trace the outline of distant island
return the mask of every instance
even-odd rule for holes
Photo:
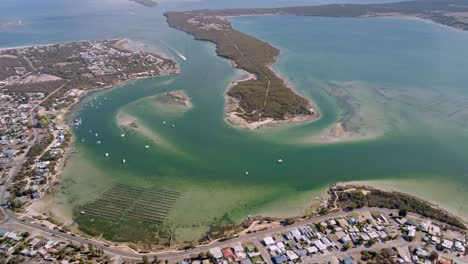
[[[157,2],[153,0],[129,0],[136,3],[138,3],[147,7],[151,7],[152,8],[158,6],[158,2]]]
[[[24,22],[21,20],[10,20],[6,21],[0,21],[0,28],[8,26],[16,25],[20,25]]]
[[[216,51],[219,56],[232,60],[235,68],[242,69],[250,74],[249,78],[235,82],[228,89],[226,96],[226,117],[228,121],[240,127],[252,129],[271,124],[311,120],[318,118],[319,114],[308,100],[294,92],[270,67],[274,62],[279,53],[278,49],[265,42],[236,30],[226,18],[234,16],[257,15],[285,15],[308,16],[337,17],[404,17],[424,19],[462,30],[468,30],[468,6],[464,0],[445,1],[441,0],[418,0],[406,2],[379,4],[337,4],[314,6],[304,6],[277,8],[229,9],[167,12],[165,15],[170,26],[193,35],[197,40],[208,41],[216,44]]]

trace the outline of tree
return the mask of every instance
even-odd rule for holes
[[[148,264],[149,263],[148,256],[144,255],[142,258],[142,262],[145,264]]]
[[[406,209],[400,209],[398,213],[399,216],[402,217],[406,217],[408,212],[407,211]]]
[[[89,255],[92,257],[96,256],[95,255],[95,251],[94,248],[92,244],[88,244]]]
[[[347,244],[344,244],[343,249],[346,251],[351,248],[351,245],[349,243],[345,243]]]

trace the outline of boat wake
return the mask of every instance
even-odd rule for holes
[[[185,61],[188,59],[184,56],[184,55],[179,52],[175,50],[176,53],[179,57]]]
[[[182,53],[168,45],[168,44],[162,41],[159,41],[162,43],[170,50],[176,54],[176,55],[182,59],[182,60],[187,61],[187,57],[185,57]]]

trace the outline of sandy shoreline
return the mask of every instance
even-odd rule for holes
[[[357,181],[339,182],[335,185],[342,186],[350,185],[367,186],[372,187],[380,190],[392,192],[398,192],[407,194],[428,202],[434,206],[450,213],[460,218],[468,225],[468,213],[455,208],[452,206],[440,201],[440,197],[434,198],[433,195],[427,194],[422,194],[425,192],[424,190],[418,191],[414,185],[420,185],[418,180],[405,180],[389,179],[387,180],[369,180]],[[430,188],[427,186],[423,186],[419,188]],[[438,189],[439,189],[440,184],[436,184]],[[431,185],[430,183],[425,185]]]
[[[429,18],[426,18],[415,15],[407,15],[399,13],[383,13],[381,14],[375,14],[359,17],[362,18],[380,18],[401,19],[412,20],[421,22],[442,27],[446,29],[453,30],[459,32],[468,33],[468,32],[462,29],[447,25],[439,23],[434,21]]]

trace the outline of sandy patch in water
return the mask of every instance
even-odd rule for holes
[[[116,116],[116,121],[118,126],[122,128],[123,130],[127,130],[132,131],[148,139],[155,144],[165,150],[179,154],[183,154],[176,147],[166,140],[160,135],[146,126],[140,121],[135,117],[129,114],[122,110],[120,110]]]

